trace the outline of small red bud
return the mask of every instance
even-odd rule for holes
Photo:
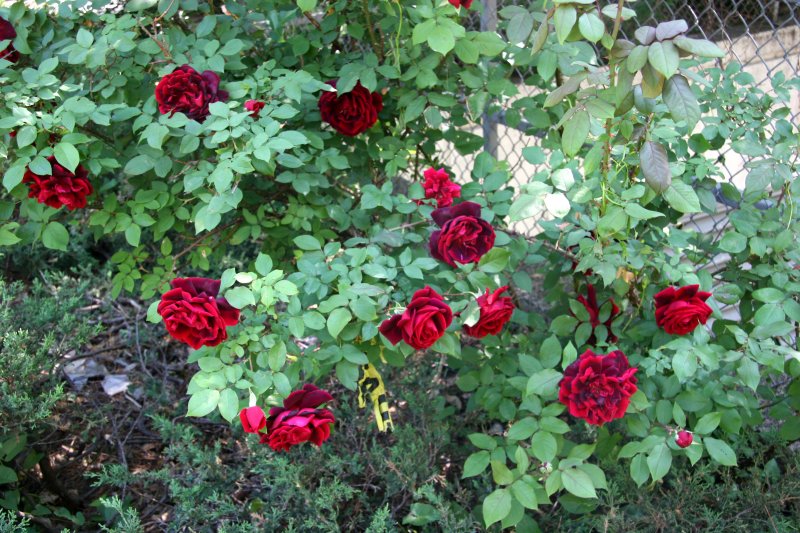
[[[681,448],[687,448],[692,444],[693,440],[693,435],[690,431],[682,430],[677,433],[676,438],[676,444]]]

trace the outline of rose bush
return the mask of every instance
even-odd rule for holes
[[[334,377],[355,397],[364,364],[388,374],[416,354],[448,375],[462,397],[452,404],[470,412],[470,455],[455,475],[486,500],[474,512],[489,526],[533,528],[538,507],[586,512],[609,486],[601,464],[622,462],[638,486],[667,477],[674,461],[736,466],[739,440],[770,416],[781,423],[782,439],[800,439],[797,328],[800,318],[797,230],[796,130],[781,102],[797,84],[775,76],[772,97],[752,87],[736,67],[699,69],[700,63],[723,54],[713,43],[689,37],[683,20],[638,28],[626,3],[558,2],[541,11],[518,6],[503,7],[498,32],[466,28],[471,2],[331,2],[272,0],[219,3],[136,0],[119,12],[77,9],[82,2],[51,2],[36,11],[19,2],[0,10],[0,40],[12,40],[0,58],[0,159],[3,169],[0,246],[44,246],[65,253],[78,233],[113,244],[113,294],[131,293],[151,302],[147,317],[183,345],[197,370],[187,387],[189,416],[235,419],[275,450],[289,451],[306,440],[320,446],[342,423],[324,403],[333,399],[310,384]],[[530,142],[521,155],[539,170],[524,176],[486,151],[472,127],[498,112]],[[725,146],[749,158],[743,190],[720,179],[718,151]],[[686,216],[715,213],[726,205],[729,225],[717,235],[697,231]],[[442,149],[451,146],[471,159],[469,172],[458,172]],[[537,220],[539,234],[524,234],[517,223]],[[541,89],[520,94],[522,83]]]

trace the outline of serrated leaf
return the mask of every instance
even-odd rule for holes
[[[60,223],[55,221],[51,221],[46,225],[42,235],[42,244],[48,248],[62,251],[66,251],[69,238],[69,234],[66,228]]]
[[[672,461],[672,453],[666,443],[661,443],[653,448],[647,456],[647,464],[651,475],[654,481],[657,481],[665,476],[671,467]]]
[[[722,441],[708,437],[702,439],[705,447],[712,459],[725,466],[736,466],[737,462],[735,454],[732,448],[726,443]]]
[[[198,417],[202,417],[207,415],[217,408],[220,397],[220,391],[213,389],[201,389],[192,395],[189,400],[188,405],[187,416]]]
[[[511,510],[512,497],[508,489],[497,489],[485,498],[483,504],[483,513],[484,521],[487,527],[505,518]]]
[[[658,72],[668,79],[676,73],[679,66],[680,57],[678,51],[670,41],[665,42],[655,42],[650,45],[648,51],[648,62]]]
[[[682,213],[691,213],[700,212],[701,208],[698,196],[692,187],[682,181],[674,181],[664,193],[664,197],[673,208]]]
[[[699,57],[720,58],[725,57],[725,52],[715,44],[713,42],[703,39],[696,39],[685,37],[678,37],[673,41],[676,46]]]
[[[655,30],[655,36],[657,40],[662,41],[670,39],[688,31],[688,26],[685,20],[681,19],[676,19],[678,20],[667,21],[658,24]]]
[[[588,12],[580,16],[578,22],[581,35],[591,42],[595,43],[601,39],[605,32],[605,26],[602,20],[593,12]]]
[[[350,311],[344,308],[337,308],[332,311],[327,320],[327,329],[333,338],[337,338],[346,325],[349,323],[352,318]]]
[[[74,173],[80,161],[80,157],[76,148],[71,144],[63,142],[59,142],[54,148],[53,152],[56,159],[59,163],[70,171]]]
[[[689,134],[691,134],[700,118],[701,114],[700,108],[696,98],[685,77],[679,74],[677,74],[666,80],[662,93],[663,98],[673,117],[677,120],[682,120],[686,122]]]
[[[220,397],[218,403],[218,408],[223,418],[230,422],[236,417],[239,412],[239,400],[238,396],[234,390],[227,388],[220,392]]]
[[[597,498],[595,488],[590,477],[584,472],[576,468],[567,468],[561,471],[562,484],[567,491],[576,496],[582,498]]]
[[[572,115],[564,124],[562,136],[562,148],[567,156],[574,156],[580,150],[588,137],[590,129],[590,118],[587,110],[579,110]]]
[[[574,6],[568,5],[560,5],[555,11],[553,18],[554,25],[558,41],[561,45],[564,43],[571,32],[577,20],[577,12]]]

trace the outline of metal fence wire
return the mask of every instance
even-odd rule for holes
[[[715,41],[727,54],[721,61],[724,66],[737,61],[747,73],[751,74],[760,88],[769,92],[771,79],[780,71],[789,79],[800,75],[800,0],[638,0],[627,5],[638,13],[632,24],[654,26],[666,20],[684,19],[690,28],[689,35]],[[522,155],[523,148],[539,145],[540,139],[526,133],[523,127],[509,127],[502,113],[483,117],[481,128],[474,129],[472,133],[483,134],[484,149],[499,159],[508,163],[517,186],[526,183],[541,167],[527,162]],[[472,12],[466,24],[486,30],[496,29],[499,11],[506,5],[520,5],[527,0],[482,0],[483,8],[480,14]],[[744,182],[746,158],[732,152],[729,147],[723,147],[720,154],[721,170],[725,180],[741,188]],[[716,215],[701,214],[693,216],[684,221],[685,225],[698,231],[719,234],[727,223],[726,213],[732,207],[720,204]],[[442,146],[441,156],[457,176],[469,176],[475,157],[458,154],[452,146]],[[529,219],[516,225],[514,229],[532,235],[538,233],[538,220]],[[530,72],[521,71],[514,78],[518,81],[520,93],[529,93],[533,88],[526,85],[525,81]],[[800,96],[794,94],[791,106],[793,121],[800,115]],[[634,25],[622,26],[622,34],[631,40]]]

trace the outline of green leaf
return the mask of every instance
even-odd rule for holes
[[[218,403],[218,409],[223,418],[230,422],[239,414],[239,398],[235,391],[229,388],[227,388],[221,391]]]
[[[488,435],[481,433],[475,433],[468,435],[468,438],[473,445],[481,449],[490,451],[495,449],[497,447],[497,443],[494,438]]]
[[[493,479],[496,484],[501,485],[510,485],[513,481],[513,475],[504,462],[498,461],[491,461],[491,466]]]
[[[490,452],[482,450],[472,454],[465,460],[462,478],[472,477],[478,475],[484,471],[490,462]]]
[[[639,71],[647,64],[649,48],[648,46],[636,45],[630,52],[626,61],[626,68],[629,73],[633,74]]]
[[[564,125],[562,136],[562,148],[568,156],[575,156],[586,141],[590,131],[590,120],[589,113],[585,110],[581,110],[574,113],[572,116]]]
[[[141,227],[136,224],[131,224],[126,228],[125,233],[126,240],[131,246],[135,247],[139,245],[141,234]]]
[[[601,39],[605,32],[605,26],[602,20],[593,12],[589,12],[580,16],[578,22],[581,35],[591,42],[595,43]]]
[[[220,399],[220,391],[213,389],[201,389],[192,395],[189,400],[188,405],[187,416],[198,417],[202,417],[207,415],[213,411],[217,406]]]
[[[691,134],[700,118],[701,114],[700,108],[696,98],[685,77],[679,74],[675,74],[666,81],[663,89],[662,96],[673,117],[677,120],[682,120],[687,123],[688,133]]]
[[[519,479],[513,483],[510,488],[513,496],[523,507],[530,509],[535,509],[538,507],[538,503],[535,491],[532,486],[522,479]]]
[[[504,270],[508,264],[510,256],[510,251],[504,248],[499,248],[495,247],[488,251],[479,261],[479,268],[486,273],[498,273]]]
[[[301,11],[308,12],[312,11],[317,5],[317,0],[297,0],[297,4]]]
[[[512,497],[508,489],[497,489],[485,498],[483,504],[483,513],[484,521],[487,527],[505,518],[511,512]]]
[[[427,42],[431,49],[443,55],[445,55],[455,47],[455,38],[451,31],[447,28],[441,25],[437,25],[433,32],[427,36]]]
[[[59,163],[70,171],[74,173],[80,161],[80,157],[76,148],[71,144],[63,142],[59,142],[54,148],[54,156]]]
[[[681,382],[685,382],[694,376],[697,370],[697,356],[692,350],[682,349],[675,353],[672,360],[673,371]]]
[[[719,243],[719,247],[723,250],[733,254],[741,252],[745,250],[747,246],[747,238],[735,231],[728,231],[723,236]]]
[[[713,42],[703,39],[696,39],[685,37],[678,37],[673,41],[676,46],[697,56],[704,57],[721,58],[725,57],[725,52],[715,44]]]
[[[779,303],[783,301],[786,297],[783,292],[778,289],[770,287],[763,288],[753,291],[752,297],[757,300],[766,303]]]
[[[57,250],[66,251],[69,238],[69,234],[66,228],[59,222],[51,221],[46,226],[42,234],[42,242],[45,247]]]
[[[562,482],[565,489],[572,494],[581,498],[597,498],[595,488],[590,477],[584,472],[576,468],[567,468],[561,471]]]
[[[662,193],[666,191],[670,186],[672,181],[668,158],[665,148],[660,144],[653,141],[645,141],[642,146],[639,153],[641,169],[647,183],[655,192]]]
[[[711,433],[719,426],[722,416],[720,412],[713,412],[705,415],[696,423],[692,429],[693,432],[702,435],[706,435]]]
[[[534,456],[541,461],[546,462],[550,462],[555,458],[557,451],[557,442],[555,437],[550,433],[546,431],[540,430],[533,435],[531,439],[531,450]]]
[[[534,418],[530,417],[526,417],[514,423],[508,431],[507,435],[507,439],[517,441],[526,439],[531,436],[538,427],[538,424]]]
[[[664,196],[668,203],[676,210],[682,213],[691,213],[700,212],[701,208],[698,196],[691,186],[682,181],[674,181],[664,193]]]
[[[680,57],[677,48],[669,41],[663,42],[655,42],[649,45],[648,54],[648,60],[654,69],[668,79],[672,77],[678,70]]]
[[[0,485],[9,483],[13,483],[18,481],[18,477],[16,473],[13,469],[9,467],[4,465],[0,465]]]
[[[666,443],[661,443],[653,448],[647,456],[647,464],[654,481],[657,481],[665,476],[671,467],[672,459],[672,453]]]
[[[535,373],[529,377],[526,387],[526,395],[535,394],[546,397],[554,395],[557,389],[558,384],[563,377],[561,373],[551,368],[548,368]]]
[[[256,301],[252,291],[248,288],[243,286],[237,286],[227,291],[224,296],[230,305],[237,309],[241,309],[247,306],[255,305]]]
[[[630,467],[630,474],[632,478],[638,486],[643,485],[647,480],[649,476],[649,472],[645,455],[643,454],[637,454],[631,462]]]
[[[577,20],[577,12],[574,6],[568,5],[560,5],[555,11],[553,19],[555,29],[559,44],[564,43],[571,32]]]
[[[321,250],[321,245],[319,241],[314,237],[309,235],[301,235],[294,238],[294,242],[296,246],[302,250],[308,251]]]
[[[709,437],[704,437],[703,442],[711,458],[717,462],[725,466],[736,466],[737,462],[735,454],[731,447],[726,442]]]
[[[664,216],[663,214],[658,212],[646,209],[642,207],[638,204],[627,204],[624,210],[626,214],[633,218],[643,220]]]
[[[338,336],[344,328],[350,321],[352,319],[352,315],[350,311],[344,308],[337,308],[331,312],[327,320],[327,330],[334,339],[338,337]]]

